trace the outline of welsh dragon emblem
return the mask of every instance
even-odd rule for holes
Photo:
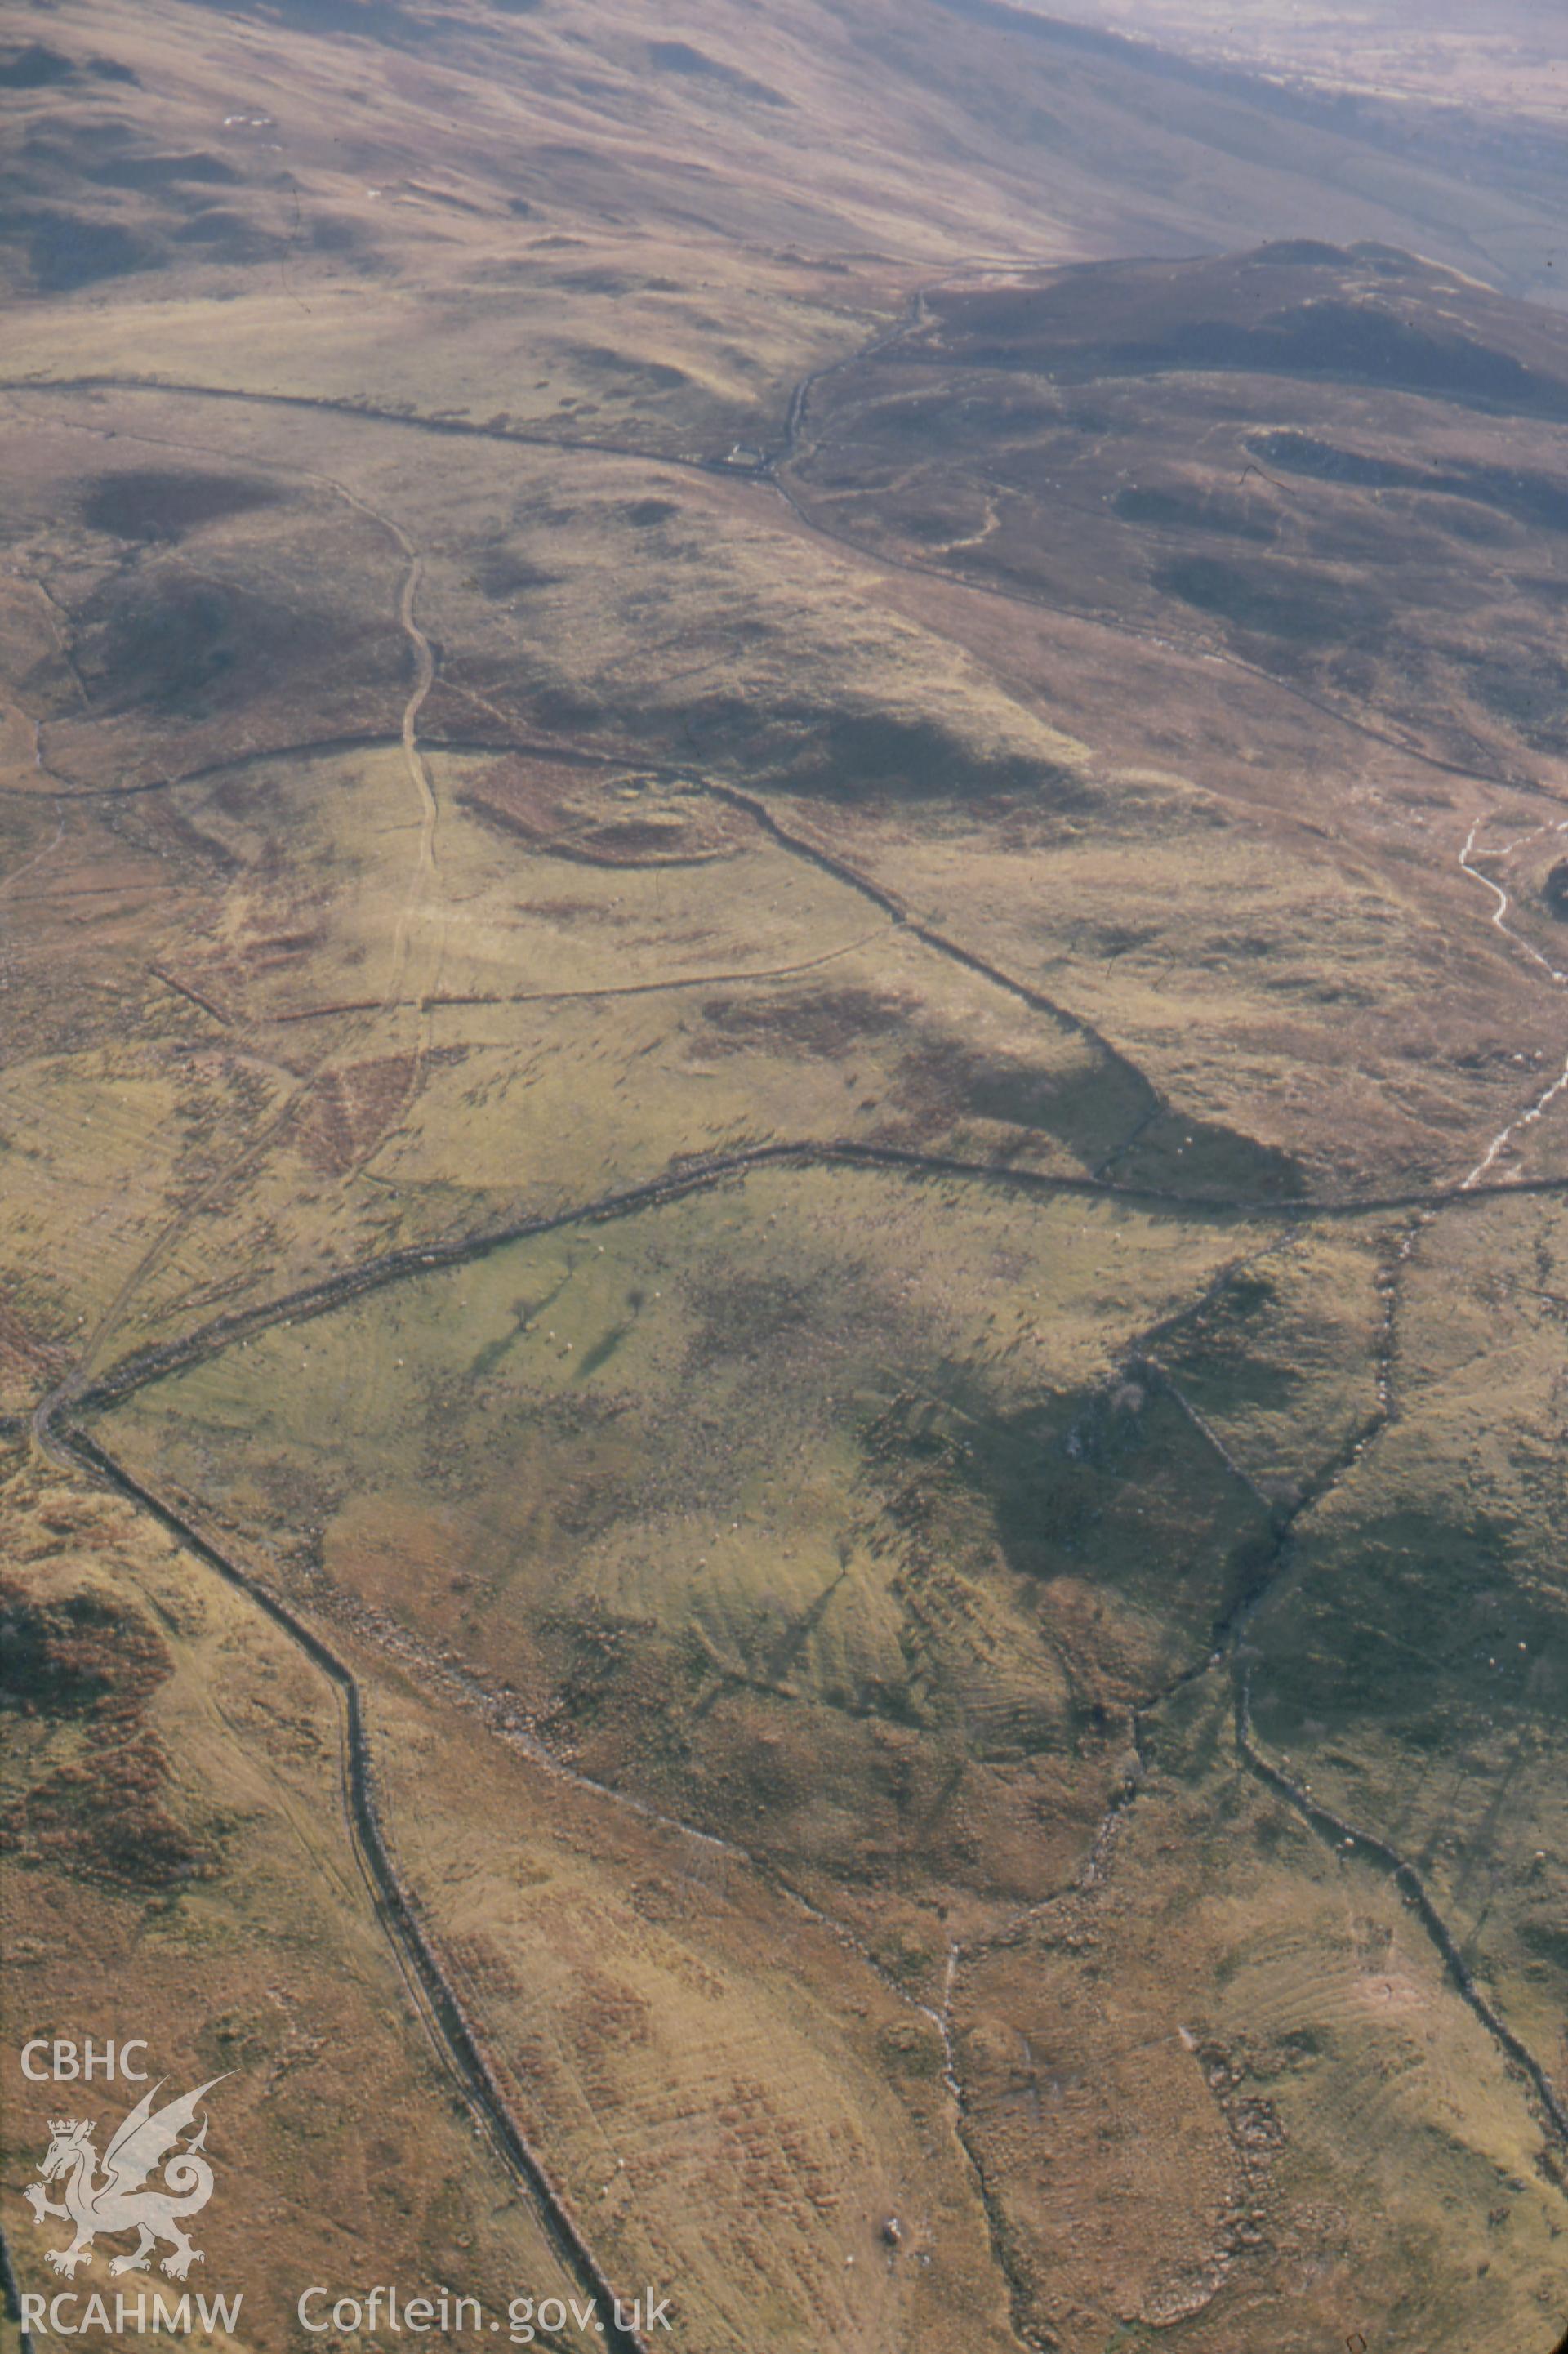
[[[39,2226],[49,2218],[68,2219],[76,2228],[71,2245],[47,2253],[54,2271],[70,2277],[88,2258],[95,2237],[134,2231],[140,2235],[135,2248],[111,2260],[111,2276],[147,2269],[156,2243],[168,2242],[173,2251],[161,2264],[164,2274],[184,2280],[192,2264],[205,2260],[182,2228],[182,2221],[204,2208],[213,2190],[213,2173],[204,2151],[207,2119],[188,2141],[181,2142],[217,2077],[155,2111],[152,2105],[162,2085],[154,2084],[119,2126],[103,2155],[101,2175],[91,2120],[62,2118],[50,2121],[51,2139],[37,2180],[24,2191]],[[64,2180],[61,2204],[48,2199],[46,2186]],[[162,2165],[162,2180],[148,2188],[148,2178]]]

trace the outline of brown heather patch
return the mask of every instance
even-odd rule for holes
[[[210,1855],[178,1820],[167,1803],[171,1764],[162,1740],[143,1721],[146,1703],[173,1670],[168,1648],[144,1618],[106,1595],[86,1588],[51,1601],[34,1601],[15,1580],[0,1580],[0,1710],[76,1730],[75,1754],[47,1771],[0,1812],[0,1853],[34,1865],[52,1863],[77,1877],[142,1888],[165,1887],[210,1868]]]
[[[407,1054],[375,1058],[324,1076],[314,1089],[297,1129],[299,1147],[309,1166],[322,1176],[343,1175],[361,1160],[401,1111],[416,1070],[415,1057]]]
[[[0,1708],[26,1716],[43,1715],[55,1720],[94,1717],[105,1723],[138,1718],[145,1702],[170,1673],[172,1662],[163,1640],[145,1620],[106,1595],[86,1588],[48,1602],[36,1600],[13,1578],[0,1576]]]

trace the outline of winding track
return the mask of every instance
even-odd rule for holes
[[[1148,625],[1128,621],[1100,610],[1070,606],[1012,584],[973,580],[936,562],[927,564],[887,551],[820,520],[780,476],[779,469],[800,457],[810,395],[819,383],[899,342],[921,319],[927,295],[941,289],[933,285],[916,290],[897,324],[856,352],[811,374],[798,386],[788,408],[783,448],[769,460],[764,476],[807,530],[844,546],[874,565],[1050,613],[1192,659],[1226,667],[1255,678],[1366,739],[1380,743],[1442,773],[1532,793],[1543,790],[1534,779],[1510,779],[1442,758],[1404,735],[1390,732],[1358,718],[1265,667],[1230,651],[1172,639]]]
[[[1496,901],[1491,924],[1524,952],[1559,987],[1568,984],[1568,970],[1558,967],[1509,922],[1512,903],[1508,888],[1474,864],[1477,838],[1482,821],[1475,821],[1459,854],[1460,869],[1491,894]],[[1464,1182],[1464,1190],[1470,1190],[1482,1182],[1510,1147],[1519,1131],[1537,1122],[1568,1087],[1568,1062],[1566,1058],[1561,1072],[1536,1097],[1493,1138],[1489,1148]],[[1502,859],[1549,832],[1568,832],[1568,819],[1553,826],[1543,823],[1490,855]]]
[[[400,744],[420,808],[420,825],[413,875],[394,932],[391,978],[381,1000],[343,1008],[344,1013],[391,1013],[401,1004],[411,937],[435,869],[434,842],[440,813],[418,735],[418,719],[437,675],[434,650],[414,615],[424,560],[397,520],[334,477],[309,467],[273,459],[268,470],[314,482],[367,519],[391,541],[407,565],[397,604],[398,623],[415,655],[413,681],[400,720]],[[52,1411],[80,1393],[95,1359],[145,1278],[166,1257],[190,1221],[217,1190],[243,1172],[279,1134],[331,1067],[331,1046],[322,1053],[256,1137],[168,1222],[134,1265],[76,1359],[31,1417],[35,1443],[52,1460]],[[426,987],[412,1001],[418,1018],[414,1054],[398,1113],[417,1090],[444,951],[447,923],[443,917]],[[154,966],[156,977],[227,1026],[228,1017],[199,994]],[[163,436],[128,436],[173,447]],[[82,425],[78,429],[102,436],[102,428]],[[64,832],[64,814],[56,802],[60,822],[56,840]],[[73,675],[82,685],[67,646]],[[61,798],[100,798],[69,793]]]
[[[398,624],[414,652],[414,679],[401,716],[400,739],[408,772],[420,802],[421,821],[414,872],[395,933],[391,982],[376,1011],[388,1011],[398,1003],[408,960],[409,930],[418,913],[434,864],[433,842],[438,818],[437,805],[418,739],[417,722],[436,674],[433,649],[414,618],[415,600],[422,573],[422,558],[396,520],[332,477],[307,467],[271,461],[271,470],[314,482],[366,517],[389,538],[408,566],[397,604]],[[329,1068],[332,1049],[323,1051],[259,1131],[164,1225],[136,1261],[62,1378],[42,1399],[32,1416],[33,1437],[40,1453],[61,1468],[51,1427],[58,1410],[81,1394],[93,1363],[146,1278],[164,1260],[188,1225],[217,1193],[244,1172],[286,1127]],[[421,1000],[413,1084],[424,1046],[429,1014]],[[161,973],[159,978],[188,997],[194,994],[183,984]],[[199,996],[195,1001],[221,1022],[227,1018]]]
[[[423,569],[423,560],[394,520],[377,514],[377,519],[395,535],[409,564],[398,600],[399,623],[415,653],[415,680],[401,716],[400,737],[406,765],[420,805],[420,827],[413,875],[394,936],[393,975],[384,1002],[390,1006],[398,1001],[407,965],[410,928],[418,917],[435,867],[434,843],[439,811],[417,732],[418,716],[435,681],[435,656],[429,642],[415,619],[415,605]]]
[[[93,1350],[34,1413],[33,1436],[50,1459],[96,1475],[138,1503],[207,1564],[241,1589],[308,1655],[338,1693],[343,1716],[345,1805],[355,1846],[385,1926],[441,2049],[497,2151],[540,2205],[564,2261],[609,2314],[610,2291],[594,2258],[509,2112],[458,1999],[415,1918],[379,1826],[359,1686],[346,1663],[275,1594],[227,1557],[78,1429],[59,1426],[68,1404],[101,1404],[282,1317],[319,1314],[375,1286],[478,1255],[526,1234],[591,1218],[623,1215],[779,1161],[870,1166],[1159,1204],[1187,1215],[1243,1214],[1296,1221],[1414,1208],[1422,1222],[1461,1203],[1568,1190],[1568,1179],[1489,1185],[1487,1176],[1519,1126],[1539,1118],[1568,1084],[1568,1067],[1499,1138],[1459,1185],[1315,1203],[1201,1199],[1093,1178],[1056,1178],[839,1141],[772,1144],[686,1166],[583,1206],[459,1243],[396,1254],[241,1315],[218,1320],[170,1348],[131,1358],[92,1391],[85,1386]],[[1342,1823],[1262,1755],[1252,1738],[1250,1670],[1236,1670],[1235,1735],[1237,1757],[1338,1847],[1349,1841],[1391,1873],[1417,1911],[1465,1999],[1533,2088],[1553,2128],[1568,2142],[1568,2114],[1540,2065],[1476,1988],[1457,1945],[1413,1869],[1389,1844]],[[807,838],[791,834],[760,801],[736,789],[709,784],[791,849],[835,875],[925,941],[1080,1034],[1146,1089],[1149,1079],[1086,1022],[913,917],[894,896]],[[441,419],[418,419],[322,400],[105,376],[14,384],[15,391],[107,387],[318,408],[431,432],[533,443],[706,470],[705,461]],[[366,507],[398,541],[409,561],[398,618],[416,652],[415,684],[403,716],[402,746],[422,807],[416,878],[397,927],[395,969],[399,993],[411,928],[432,862],[437,810],[417,738],[417,719],[434,678],[434,654],[413,616],[421,563],[396,525]],[[1436,769],[1478,781],[1480,775],[1361,722],[1234,657],[1219,656],[1353,730]],[[808,528],[877,564],[942,578],[940,568],[904,562],[821,525],[768,468],[768,479]],[[1134,1734],[1164,1698],[1234,1650],[1242,1629],[1267,1596],[1258,1590],[1221,1630],[1222,1648],[1134,1712]],[[1393,1410],[1382,1373],[1379,1416],[1357,1435],[1340,1467],[1313,1487],[1299,1510],[1316,1502],[1375,1438]],[[863,349],[801,381],[789,400],[785,457],[796,453],[813,385],[869,353]],[[1459,864],[1499,898],[1493,920],[1562,982],[1565,977],[1507,926],[1508,895],[1473,866],[1474,827]],[[963,2113],[947,2015],[959,1952],[952,1949],[941,2013],[918,2006],[938,2027],[948,2056],[948,2087]],[[1115,1801],[1085,1869],[1097,1873],[1128,1792]],[[994,589],[959,578],[953,586],[1054,610],[1067,610],[1018,590]],[[1166,645],[1157,633],[1092,613],[1073,618]],[[641,2343],[609,2322],[606,2333],[619,2354]],[[1487,777],[1495,785],[1540,790],[1510,778]],[[871,351],[896,339],[906,321],[876,340]],[[1409,1257],[1420,1224],[1406,1235],[1400,1264]],[[828,1915],[817,1914],[832,1930],[860,1943]]]
[[[1343,1454],[1309,1483],[1302,1500],[1278,1532],[1271,1568],[1215,1631],[1216,1648],[1206,1661],[1180,1672],[1163,1691],[1132,1710],[1131,1731],[1142,1763],[1145,1725],[1169,1698],[1228,1658],[1235,1676],[1234,1743],[1237,1761],[1287,1799],[1336,1850],[1353,1850],[1388,1872],[1418,1914],[1461,1997],[1532,2090],[1550,2128],[1568,2147],[1568,2107],[1541,2064],[1478,1988],[1454,1936],[1413,1866],[1386,1840],[1351,1827],[1260,1753],[1251,1732],[1251,1665],[1244,1670],[1236,1656],[1245,1628],[1265,1606],[1284,1570],[1290,1530],[1379,1438],[1395,1413],[1388,1370],[1399,1279],[1425,1228],[1441,1212],[1465,1200],[1565,1190],[1562,1179],[1487,1183],[1490,1172],[1520,1129],[1539,1120],[1568,1087],[1568,1060],[1561,1072],[1493,1138],[1486,1152],[1458,1184],[1425,1193],[1360,1198],[1361,1212],[1411,1210],[1416,1214],[1395,1255],[1387,1280],[1385,1352],[1379,1368],[1378,1408],[1352,1436]],[[1500,777],[1443,759],[1407,739],[1361,723],[1288,684],[1285,689],[1341,724],[1445,772],[1515,790],[1542,791],[1534,780]],[[1493,924],[1561,986],[1568,976],[1510,925],[1510,894],[1472,863],[1481,822],[1477,820],[1457,858],[1462,869],[1495,896]],[[820,523],[775,474],[774,485],[803,523],[877,563],[888,563],[921,578],[948,577],[940,567],[901,559]],[[1138,1795],[1136,1780],[1116,1794],[1075,1884],[1092,1887],[1101,1877],[1120,1816]],[[1252,1481],[1171,1384],[1179,1406],[1250,1493]],[[959,578],[955,585],[1060,611],[1049,599]],[[789,408],[789,454],[793,455],[804,424],[804,397]],[[1234,666],[1277,685],[1286,684],[1257,666],[1226,655]],[[1171,642],[1136,625],[1103,622],[1128,634]],[[1549,830],[1544,823],[1497,855],[1506,855]],[[1351,1204],[1317,1203],[1316,1214],[1335,1214]],[[949,1989],[959,1960],[956,1948],[949,1956]],[[1028,1908],[1028,1919],[1057,1899]],[[1568,832],[1568,819],[1552,830]]]
[[[1157,631],[1094,610],[1072,607],[1011,585],[984,583],[884,550],[821,520],[782,479],[778,470],[797,456],[812,387],[895,342],[912,323],[913,308],[895,326],[814,373],[796,387],[787,410],[784,446],[754,472],[737,472],[698,453],[662,452],[613,441],[394,411],[326,398],[110,374],[0,378],[0,390],[16,394],[102,389],[306,410],[418,432],[620,460],[756,484],[773,491],[809,533],[852,552],[871,566],[1071,620],[1119,637],[1249,675],[1364,739],[1375,741],[1441,773],[1518,791],[1542,792],[1534,779],[1501,775],[1443,758],[1412,739],[1361,720],[1240,655],[1198,643],[1185,644]],[[933,287],[917,290],[910,306],[921,302]]]

